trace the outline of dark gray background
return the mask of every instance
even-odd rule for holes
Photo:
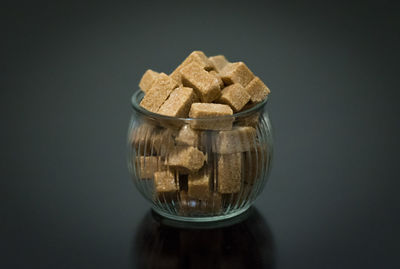
[[[125,141],[130,113],[130,98],[143,72],[148,68],[169,73],[193,50],[203,50],[207,55],[224,54],[232,61],[242,60],[273,90],[268,106],[275,133],[275,156],[272,174],[265,190],[255,204],[273,238],[273,263],[276,268],[399,268],[399,208],[399,138],[399,5],[394,1],[268,1],[262,2],[240,1],[126,2],[122,4],[112,1],[108,3],[76,1],[3,1],[1,5],[0,98],[1,141],[0,156],[0,268],[137,268],[141,247],[134,247],[141,232],[138,225],[146,221],[150,206],[135,189],[129,178],[125,160]],[[149,233],[147,240],[158,240],[160,233]],[[166,255],[178,255],[173,247]],[[268,267],[261,262],[253,267]]]

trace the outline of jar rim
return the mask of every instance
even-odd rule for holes
[[[217,116],[213,117],[193,118],[189,118],[191,117],[185,118],[168,116],[155,113],[147,110],[140,106],[139,104],[142,99],[145,93],[139,89],[134,92],[131,98],[131,104],[133,109],[138,112],[147,116],[161,119],[174,120],[182,120],[186,121],[197,120],[208,120],[212,119],[213,120],[233,118],[238,117],[242,117],[247,115],[262,108],[267,104],[270,94],[262,101],[258,103],[252,107],[246,110],[235,113],[232,115]]]

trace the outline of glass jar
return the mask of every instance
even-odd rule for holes
[[[210,118],[175,118],[152,113],[139,106],[144,94],[141,90],[132,95],[132,106],[133,110],[128,132],[128,165],[133,181],[140,192],[152,205],[153,209],[160,215],[177,220],[188,221],[213,221],[225,219],[241,214],[248,209],[263,189],[269,175],[273,151],[273,143],[269,118],[266,109],[267,99],[260,103],[247,106],[246,110],[229,116],[221,116]]]

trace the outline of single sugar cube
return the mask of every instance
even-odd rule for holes
[[[148,69],[144,74],[141,79],[139,86],[142,91],[146,93],[152,86],[156,80],[159,74],[159,73],[150,69]]]
[[[197,172],[204,165],[205,159],[205,155],[201,151],[194,147],[188,146],[177,146],[171,151],[170,151],[166,159],[165,164],[176,169],[182,173],[190,173]]]
[[[233,154],[223,154],[218,156],[217,169],[217,186],[218,192],[222,194],[231,193],[235,193],[240,191],[241,184],[242,168],[242,153],[235,153]]]
[[[140,106],[152,112],[156,113],[160,107],[165,101],[169,96],[173,90],[173,89],[177,87],[177,82],[164,73],[160,73],[150,89],[146,93],[144,97],[140,103]]]
[[[208,197],[210,193],[210,181],[211,173],[210,171],[206,169],[202,169],[197,173],[189,174],[188,179],[188,195],[192,198],[198,199],[201,200],[206,200]]]
[[[255,77],[254,79],[250,81],[250,82],[245,88],[245,89],[251,97],[250,99],[253,103],[257,103],[263,101],[267,96],[270,92],[269,88],[265,85],[259,77]]]
[[[216,71],[212,70],[210,71],[209,72],[209,73],[216,77],[218,79],[219,85],[221,89],[224,87],[224,84],[220,76]]]
[[[189,117],[194,118],[208,118],[206,119],[193,120],[190,125],[193,129],[210,130],[228,130],[232,129],[232,123],[234,119],[233,117],[221,118],[213,118],[216,117],[225,116],[229,115],[233,115],[233,110],[229,106],[224,104],[204,103],[193,103],[189,113]]]
[[[218,79],[215,75],[211,74],[203,69],[199,64],[193,62],[183,67],[180,71],[182,75],[182,81],[184,86],[190,87],[194,89],[202,102],[211,102],[215,100],[220,96],[221,92],[219,84]]]
[[[175,145],[174,138],[173,138],[175,134],[175,130],[168,128],[164,129],[162,129],[153,134],[147,138],[149,140],[148,145],[151,149],[151,152],[164,157],[167,154],[172,150],[174,149]]]
[[[178,190],[178,187],[175,181],[175,177],[173,173],[170,171],[160,171],[154,173],[154,178],[155,188],[157,193],[162,193],[173,192]]]
[[[247,126],[241,126],[232,130],[226,131],[221,131],[214,136],[215,141],[212,145],[212,151],[221,154],[227,154],[248,151],[255,147],[256,139],[256,132],[255,128]]]
[[[241,84],[237,83],[231,85],[226,87],[222,90],[222,94],[221,96],[217,101],[220,103],[228,104],[233,110],[233,111],[237,112],[241,110],[246,104],[250,100],[250,96]]]
[[[180,70],[185,66],[193,62],[197,63],[198,64],[205,70],[210,70],[214,68],[213,64],[202,51],[193,51],[171,74],[171,77],[175,80],[180,84],[182,84],[182,78]]]
[[[166,168],[163,161],[162,161],[160,156],[140,156],[136,158],[139,166],[138,172],[139,170],[139,177],[142,179],[149,179],[153,178],[154,173],[158,171],[162,171],[166,170]]]
[[[183,87],[179,87],[172,91],[172,92],[167,100],[162,104],[157,113],[160,114],[173,117],[187,117],[192,104],[196,99],[197,97],[194,92],[193,88]]]
[[[157,128],[153,125],[144,122],[140,124],[140,125],[133,129],[131,139],[132,145],[137,155],[151,154],[151,142],[149,138],[151,137],[158,132]]]
[[[240,117],[237,122],[236,122],[238,126],[250,126],[256,128],[258,124],[260,116],[260,113],[258,112],[252,112],[252,113]],[[246,109],[246,105],[244,109],[243,107],[243,111],[247,110]]]
[[[178,199],[178,193],[179,187],[175,179],[175,174],[169,170],[165,171],[155,172],[154,174],[155,196],[154,198],[162,203],[168,203],[179,200]]]
[[[231,63],[227,65],[221,70],[220,75],[223,81],[226,85],[237,83],[240,83],[244,88],[254,77],[254,75],[246,65],[242,62],[234,62],[236,63]]]
[[[177,145],[190,146],[192,146],[197,147],[199,144],[199,138],[200,136],[199,131],[194,130],[189,126],[191,125],[186,125],[182,126],[178,133],[178,134],[175,139]]]
[[[209,57],[209,59],[212,63],[213,64],[215,69],[217,72],[221,72],[222,69],[228,64],[229,64],[228,60],[226,59],[224,55],[215,55],[217,56],[213,56]]]

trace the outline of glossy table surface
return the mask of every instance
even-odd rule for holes
[[[399,253],[400,226],[399,165],[399,110],[398,53],[399,29],[398,5],[395,1],[338,3],[289,1],[265,2],[166,2],[96,3],[64,1],[6,1],[1,9],[0,134],[0,268],[400,268]],[[274,129],[275,153],[272,172],[265,189],[246,218],[239,222],[211,229],[170,226],[152,214],[150,206],[135,189],[127,171],[125,142],[130,114],[130,98],[143,72],[148,68],[169,73],[194,49],[202,49],[207,55],[224,54],[233,61],[244,61],[272,90],[268,108]]]

